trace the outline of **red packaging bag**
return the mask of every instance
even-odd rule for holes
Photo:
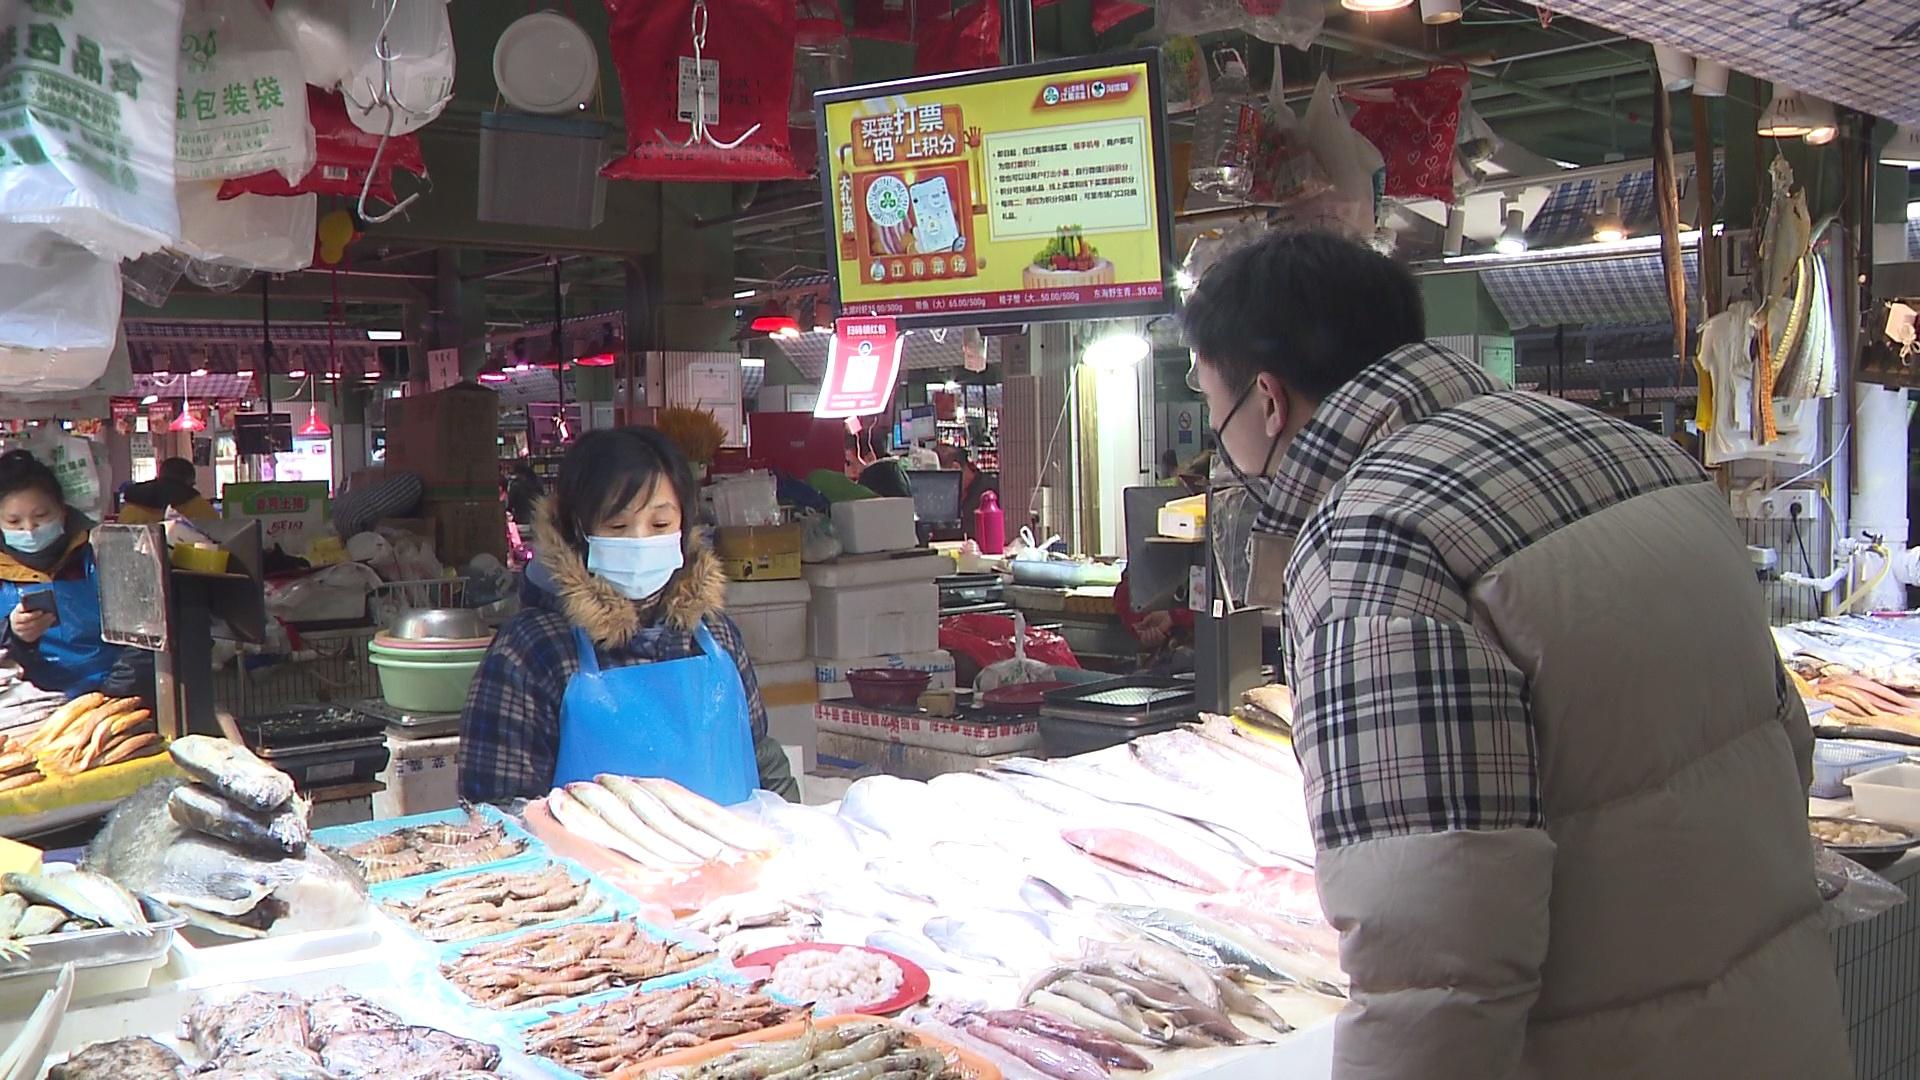
[[[803,178],[789,143],[788,106],[793,77],[795,12],[792,0],[603,0],[609,15],[609,36],[627,124],[628,152],[601,170],[604,177],[621,180],[748,181]]]
[[[1377,148],[1385,160],[1385,195],[1398,198],[1433,198],[1449,204],[1453,203],[1453,165],[1461,104],[1468,81],[1467,71],[1457,68],[1434,71],[1430,75],[1348,93],[1355,106],[1350,125]]]
[[[976,670],[1013,657],[1014,619],[1010,616],[986,614],[963,614],[941,619],[939,635],[940,648],[971,662]],[[1028,626],[1025,652],[1027,658],[1058,667],[1080,668],[1080,664],[1064,637],[1055,632]]]
[[[379,163],[368,192],[370,198],[391,205],[399,202],[392,183],[396,168],[423,179],[426,171],[417,135],[392,136],[381,150],[379,136],[362,131],[349,120],[343,97],[338,93],[307,86],[309,120],[315,131],[316,164],[297,184],[290,184],[275,171],[226,180],[219,189],[219,198],[226,201],[244,195],[292,196],[312,193],[358,198],[378,152]]]
[[[914,73],[919,76],[996,67],[1000,65],[1001,20],[996,0],[977,0],[941,18],[922,17],[916,29],[917,38]]]

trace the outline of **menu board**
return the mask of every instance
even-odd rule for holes
[[[1170,310],[1173,261],[1158,53],[1148,50],[819,91],[815,96],[824,188],[841,314],[895,316],[902,326],[1036,321],[1158,314]]]

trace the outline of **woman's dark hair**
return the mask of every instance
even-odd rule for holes
[[[1309,400],[1320,401],[1395,349],[1425,338],[1424,310],[1418,286],[1405,267],[1359,243],[1326,232],[1273,233],[1227,255],[1206,272],[1181,315],[1187,341],[1198,357],[1219,367],[1230,390],[1236,393],[1263,372],[1273,374]]]
[[[589,432],[581,436],[565,454],[554,489],[558,523],[564,541],[584,554],[587,538],[594,526],[619,512],[643,494],[650,495],[663,480],[670,486],[681,508],[683,549],[693,533],[692,520],[697,513],[696,488],[691,465],[670,437],[652,427],[632,427]]]
[[[57,477],[50,468],[25,450],[15,450],[0,456],[0,499],[23,491],[36,490],[46,494],[64,507],[66,503],[64,492]]]

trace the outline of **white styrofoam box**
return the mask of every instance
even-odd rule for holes
[[[1884,766],[1847,777],[1844,782],[1852,791],[1852,797],[1857,814],[1864,818],[1912,828],[1920,828],[1920,765],[1901,763]]]
[[[767,705],[768,733],[783,746],[798,750],[803,757],[796,773],[812,768],[815,762],[817,746],[817,729],[813,704]]]
[[[839,502],[832,505],[831,516],[834,532],[846,553],[855,554],[909,550],[919,546],[915,526],[914,501],[910,498],[875,498]]]
[[[457,758],[458,735],[421,739],[403,739],[388,735],[389,763],[379,778],[387,787],[373,796],[374,818],[384,819],[448,809],[459,805]]]
[[[805,580],[730,582],[726,590],[726,612],[739,627],[750,658],[758,665],[786,663],[806,657],[808,608],[811,589]]]
[[[810,608],[808,643],[815,657],[841,658],[930,651],[939,648],[939,589],[932,583],[901,582],[865,587],[817,590]]]
[[[877,655],[852,659],[820,658],[815,661],[815,677],[818,688],[818,699],[822,701],[849,698],[852,690],[847,681],[847,672],[867,668],[888,668],[923,671],[930,675],[929,689],[953,689],[956,685],[956,666],[952,654],[943,650],[936,649],[912,654]]]
[[[817,662],[811,658],[804,658],[795,661],[763,664],[756,662],[754,666],[757,679],[764,693],[769,686],[783,686],[791,684],[805,684],[811,687],[816,681]]]
[[[952,561],[941,555],[930,554],[924,556],[856,562],[835,562],[808,564],[803,567],[803,576],[815,590],[885,584],[896,582],[929,581],[954,573]]]

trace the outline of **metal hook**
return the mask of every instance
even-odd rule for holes
[[[703,51],[707,33],[708,14],[706,0],[695,0],[690,18],[693,50],[693,76],[695,92],[695,106],[689,119],[690,135],[685,141],[676,141],[656,127],[656,134],[663,143],[685,147],[703,143],[725,150],[737,148],[760,129],[762,124],[757,122],[732,141],[723,141],[709,131],[705,119],[705,84],[702,71]]]

